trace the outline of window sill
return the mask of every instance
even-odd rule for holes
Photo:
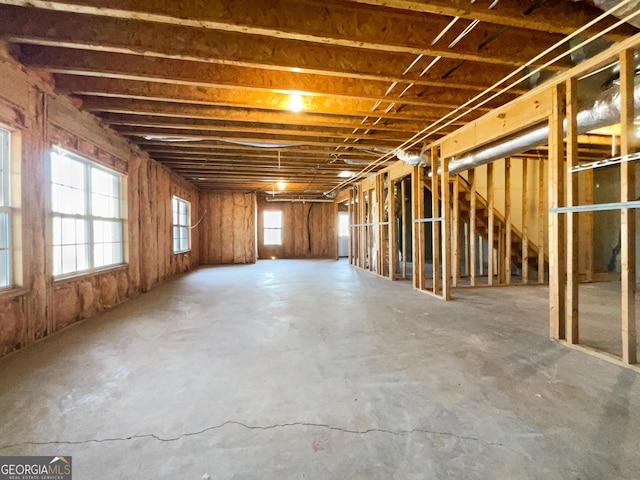
[[[61,277],[53,277],[53,283],[55,286],[62,285],[87,278],[91,278],[109,273],[122,271],[129,269],[129,264],[119,264],[117,265],[103,268],[89,271],[81,272],[75,274],[71,274]]]
[[[25,295],[29,293],[29,289],[22,287],[15,287],[11,288],[7,288],[0,291],[0,301],[10,300],[16,297]]]

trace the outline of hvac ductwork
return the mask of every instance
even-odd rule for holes
[[[513,155],[548,143],[549,125],[535,128],[518,136],[468,153],[459,158],[453,158],[449,163],[449,172],[453,174],[488,163],[495,160]],[[620,109],[621,95],[618,86],[614,86],[600,95],[591,108],[578,112],[577,117],[578,133],[582,134],[595,129],[605,127],[620,122]],[[640,112],[640,84],[637,76],[633,95],[636,108],[636,114]],[[566,121],[563,129],[566,131]]]

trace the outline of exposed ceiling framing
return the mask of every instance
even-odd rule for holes
[[[16,55],[25,65],[50,73],[58,91],[77,97],[84,108],[201,189],[272,192],[277,181],[285,181],[288,194],[319,196],[344,180],[337,175],[346,170],[357,171],[360,163],[375,160],[492,84],[603,12],[587,2],[530,0],[425,1],[421,0],[230,0],[204,1],[92,0],[0,0],[0,37],[15,45]],[[522,84],[438,133],[443,135],[526,92],[531,84]],[[607,35],[607,42],[619,41],[634,34],[638,29],[626,24]],[[571,68],[573,59],[569,57],[543,71],[543,78]],[[302,111],[295,113],[288,109],[292,93],[302,95]],[[586,159],[603,147],[594,142],[581,153]],[[590,34],[614,23],[614,17],[605,19]],[[558,48],[538,63],[561,52]]]

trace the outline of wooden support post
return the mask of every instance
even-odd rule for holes
[[[359,263],[361,268],[363,269],[367,268],[367,240],[368,230],[366,226],[363,225],[368,222],[367,211],[368,206],[366,201],[367,195],[363,187],[360,187],[359,198],[360,196],[360,206],[358,209],[360,212],[360,217],[358,222],[360,225],[360,259]]]
[[[353,188],[349,188],[348,191],[347,203],[348,233],[349,234],[348,241],[348,261],[351,266],[353,263],[353,245],[352,245],[354,234],[352,226],[354,222],[353,221],[353,208],[352,204],[353,194]]]
[[[442,219],[441,225],[442,237],[442,296],[444,300],[451,300],[451,255],[452,251],[451,232],[451,209],[450,188],[448,166],[448,158],[441,158],[441,191],[442,207],[441,211]],[[432,152],[432,160],[433,158],[433,152],[438,150],[433,149]]]
[[[494,244],[495,240],[494,235],[494,221],[495,217],[494,212],[494,193],[493,170],[493,163],[489,163],[486,165],[487,169],[487,199],[488,203],[487,212],[488,218],[487,222],[488,226],[488,243],[487,248],[488,254],[487,258],[488,264],[487,275],[488,273],[488,285],[493,285],[494,267]]]
[[[441,250],[440,235],[441,227],[440,223],[435,221],[431,223],[432,229],[432,257],[433,261],[432,265],[433,277],[433,294],[440,294],[440,266]],[[432,205],[432,218],[440,217],[439,198],[439,188],[438,157],[439,153],[437,148],[431,148],[431,183]],[[443,205],[443,211],[447,207]]]
[[[528,284],[529,268],[529,257],[528,252],[529,248],[528,243],[528,210],[529,206],[528,199],[528,163],[526,157],[522,161],[522,245],[521,266],[522,284]]]
[[[414,288],[422,290],[424,287],[424,262],[423,258],[424,248],[424,223],[417,223],[413,222],[413,236],[412,249],[413,253],[412,257],[413,267],[413,278]],[[416,165],[413,170],[411,178],[412,186],[412,216],[413,220],[424,218],[424,201],[423,182],[424,168]]]
[[[483,237],[479,236],[477,240],[478,242],[478,272],[480,276],[484,276],[485,271],[484,268],[484,242]]]
[[[571,212],[566,215],[566,317],[566,337],[569,344],[579,344],[579,264],[578,260],[579,244],[579,236],[578,213]],[[567,167],[573,167],[578,165],[578,148],[577,115],[578,111],[577,94],[577,78],[572,78],[566,82],[566,120],[567,124],[566,139],[566,150]],[[566,171],[566,206],[573,206],[578,204],[578,175]]]
[[[469,228],[469,224],[465,223],[463,224],[464,242],[464,253],[465,251],[464,260],[464,268],[465,276],[469,277],[470,273],[470,249],[469,242],[470,244]]]
[[[581,231],[580,236],[581,241],[580,246],[580,257],[583,263],[584,282],[590,283],[593,282],[593,244],[594,222],[594,212],[584,212],[579,214],[580,218],[579,226]],[[594,200],[593,194],[594,184],[594,169],[589,169],[578,174],[583,177],[583,185],[581,189],[583,192],[583,199],[581,204],[592,205]]]
[[[477,205],[476,178],[475,180],[475,169],[471,169],[469,172],[470,194],[470,231],[469,236],[470,244],[470,271],[469,273],[471,286],[475,286],[476,282],[477,256],[477,247],[476,243],[477,237],[476,225]]]
[[[544,266],[545,262],[545,250],[547,231],[546,227],[548,214],[545,209],[546,185],[545,173],[546,171],[546,161],[540,158],[538,166],[539,171],[538,200],[538,218],[539,216],[538,226],[538,284],[544,284],[544,274],[545,270]]]
[[[373,258],[374,251],[373,247],[374,243],[374,228],[373,224],[375,220],[374,211],[374,189],[371,189],[366,192],[366,195],[368,200],[367,231],[367,239],[368,243],[367,247],[368,259],[368,270],[372,272],[374,271],[374,267]]]
[[[386,247],[386,240],[384,234],[385,225],[381,225],[384,220],[384,207],[385,203],[384,194],[384,173],[379,173],[376,178],[376,189],[375,193],[376,197],[376,203],[377,207],[375,221],[376,222],[375,233],[377,237],[376,248],[376,258],[378,259],[376,267],[376,273],[379,275],[384,276],[387,251]]]
[[[549,321],[550,337],[557,339],[565,339],[566,304],[565,277],[566,264],[565,259],[565,222],[562,214],[552,213],[549,217],[549,274],[550,316]],[[549,184],[548,188],[549,202],[549,208],[562,207],[564,202],[564,161],[563,122],[566,110],[565,84],[559,84],[554,87],[552,93],[552,113],[549,119]]]
[[[407,266],[407,261],[406,257],[407,249],[407,239],[406,224],[407,220],[406,197],[406,177],[401,180],[401,198],[402,206],[401,237],[402,245],[401,249],[402,255],[402,278],[406,280]]]
[[[452,248],[452,285],[453,287],[457,286],[457,283],[460,276],[460,261],[461,263],[460,240],[459,195],[459,180],[457,175],[455,175],[452,183],[453,193],[451,236]]]
[[[505,158],[505,163],[505,239],[505,250],[504,254],[505,276],[505,284],[511,284],[511,266],[512,244],[512,230],[511,207],[511,162],[509,158]]]
[[[621,264],[622,350],[622,359],[625,364],[637,364],[636,320],[635,315],[636,271],[636,210],[624,208],[621,211]],[[621,155],[628,155],[635,152],[637,142],[635,138],[634,117],[634,50],[628,49],[620,52],[621,110]],[[621,167],[621,202],[635,201],[636,190],[635,171],[635,162],[622,162]]]
[[[397,245],[397,237],[395,206],[395,195],[396,185],[395,181],[390,178],[388,180],[388,219],[389,223],[388,228],[388,232],[389,240],[388,238],[389,276],[390,280],[396,280]]]

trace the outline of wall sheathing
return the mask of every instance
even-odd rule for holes
[[[186,181],[151,159],[115,133],[101,126],[94,117],[81,111],[67,98],[54,94],[51,82],[29,71],[10,58],[4,47],[0,45],[0,123],[14,132],[14,137],[20,140],[21,204],[17,213],[22,219],[21,252],[23,272],[21,284],[10,290],[0,292],[0,356],[21,348],[96,313],[115,306],[130,297],[146,291],[174,276],[191,270],[199,264],[199,229],[192,229],[192,252],[175,256],[171,249],[171,197],[175,194],[190,202],[193,222],[200,209],[198,191]],[[54,144],[126,175],[127,263],[120,267],[56,281],[52,278],[49,230],[48,152]]]

